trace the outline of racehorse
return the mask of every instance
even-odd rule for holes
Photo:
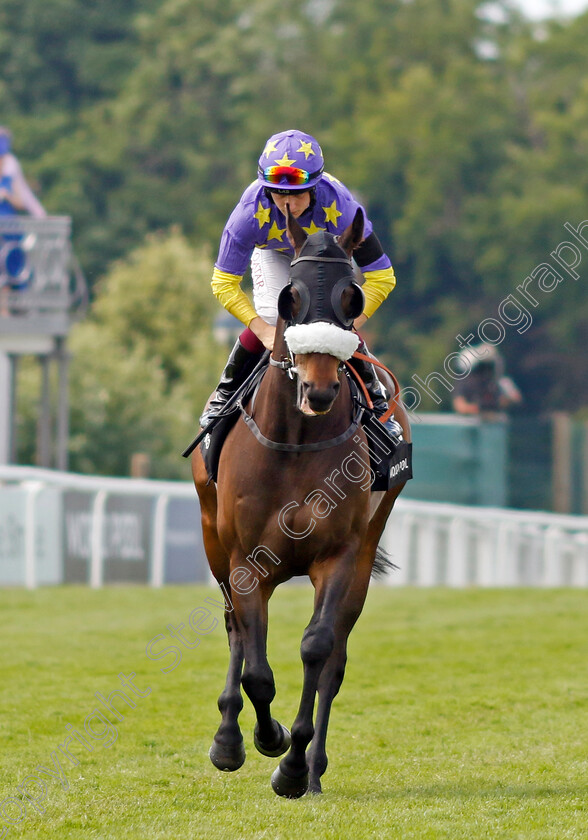
[[[353,222],[338,240],[326,231],[307,235],[289,212],[286,229],[295,249],[288,285],[281,291],[275,341],[269,367],[251,403],[241,407],[242,415],[227,436],[220,458],[216,484],[209,479],[199,447],[192,457],[193,476],[200,499],[204,544],[210,567],[226,598],[225,620],[231,654],[226,684],[218,702],[222,718],[209,753],[212,763],[221,770],[236,770],[245,762],[245,749],[237,718],[243,706],[241,684],[254,707],[257,719],[253,743],[262,754],[275,757],[286,754],[271,777],[275,793],[295,799],[306,792],[321,793],[321,777],[327,768],[326,739],[331,704],[343,681],[348,636],[363,608],[382,530],[403,484],[386,491],[370,493],[370,471],[366,435],[357,417],[347,376],[342,371],[342,360],[350,357],[358,340],[350,325],[363,309],[363,293],[354,280],[351,255],[362,239],[363,215],[359,209]],[[315,589],[313,615],[302,636],[303,685],[300,705],[290,732],[270,715],[276,687],[266,652],[269,599],[277,585],[297,575],[308,575]],[[395,417],[403,427],[405,441],[411,440],[407,416],[396,392]],[[316,694],[319,706],[313,722]]]

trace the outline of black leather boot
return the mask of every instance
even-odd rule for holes
[[[254,369],[262,354],[249,352],[241,343],[239,338],[232,349],[216,390],[199,421],[201,428],[205,427],[221,410],[244,382],[247,377]]]
[[[384,415],[389,408],[386,391],[379,379],[376,372],[374,365],[361,359],[351,358],[351,363],[361,378],[365,385],[373,405],[374,414],[378,418]],[[383,425],[393,439],[397,441],[402,437],[403,431],[401,425],[391,416]],[[361,353],[368,354],[366,346],[360,348]]]

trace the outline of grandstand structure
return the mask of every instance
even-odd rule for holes
[[[42,218],[16,216],[0,218],[0,464],[15,463],[17,450],[16,429],[16,414],[19,362],[24,356],[35,355],[41,368],[37,444],[37,462],[39,466],[66,469],[69,418],[67,337],[73,321],[85,310],[87,302],[87,285],[71,249],[71,218],[62,216]]]

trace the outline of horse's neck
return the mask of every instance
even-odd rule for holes
[[[270,364],[262,381],[255,399],[255,405],[254,414],[257,421],[262,424],[264,434],[271,437],[273,433],[280,435],[279,440],[286,440],[283,436],[284,430],[288,429],[292,435],[298,431],[294,427],[299,419],[296,415],[301,415],[295,408],[296,394],[296,380],[292,380],[283,369]],[[282,331],[278,329],[272,354],[272,359],[276,362],[283,362],[289,358],[287,346]]]
[[[255,399],[254,418],[265,436],[280,442],[296,444],[328,439],[345,431],[351,422],[352,404],[349,389],[343,386],[330,412],[322,416],[308,417],[296,408],[297,392],[297,378],[291,379],[285,371],[271,364],[263,379]],[[287,348],[282,334],[278,333],[272,357],[275,361],[280,362],[288,358]]]

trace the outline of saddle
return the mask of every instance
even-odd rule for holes
[[[360,391],[352,376],[346,371],[353,401],[356,407],[356,415],[366,434],[369,452],[369,460],[373,478],[371,487],[371,491],[386,491],[412,478],[412,445],[403,440],[393,440],[373,412],[364,402]],[[254,395],[268,367],[269,359],[266,359],[265,364],[239,388],[229,408],[215,423],[212,429],[204,434],[200,444],[200,449],[209,478],[216,483],[220,456],[225,439],[241,415],[250,420],[243,407]]]

